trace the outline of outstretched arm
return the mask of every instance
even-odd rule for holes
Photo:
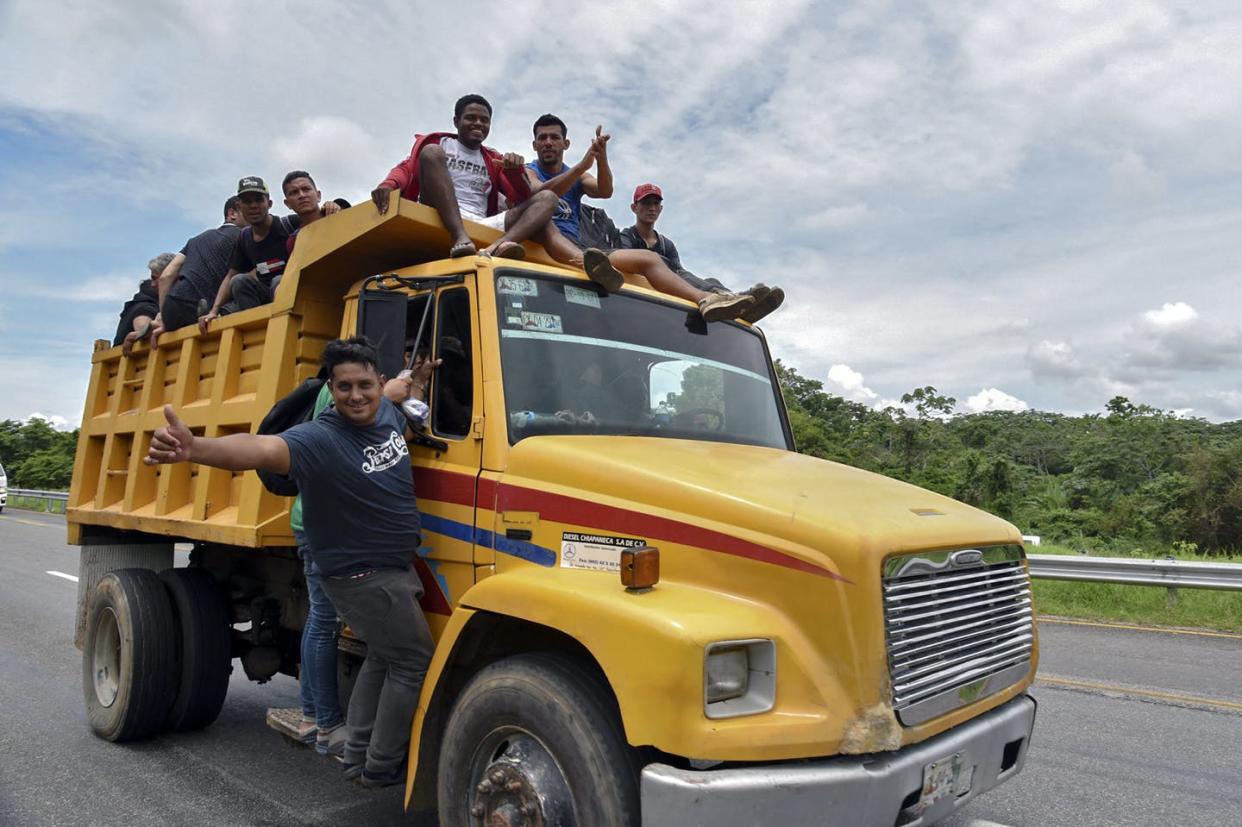
[[[191,462],[234,471],[259,469],[286,475],[290,468],[290,456],[287,443],[278,436],[235,434],[217,438],[195,437],[178,417],[170,405],[165,405],[164,412],[168,425],[155,431],[144,464],[151,465]]]

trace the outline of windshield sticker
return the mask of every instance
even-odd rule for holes
[[[621,550],[629,548],[638,548],[648,545],[644,539],[573,532],[562,532],[560,567],[567,568],[619,572]]]
[[[497,285],[497,291],[502,294],[525,296],[538,296],[538,287],[536,281],[532,279],[508,276],[498,278]]]
[[[523,311],[521,313],[522,326],[524,330],[536,331],[547,333],[559,334],[563,332],[561,315]]]
[[[576,287],[571,285],[566,285],[564,289],[566,302],[599,309],[601,305],[599,295],[595,290]]]

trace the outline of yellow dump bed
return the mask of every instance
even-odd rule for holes
[[[450,238],[432,209],[394,196],[385,216],[368,202],[308,226],[301,234],[273,303],[218,319],[204,336],[193,326],[162,336],[154,350],[140,344],[128,358],[102,340],[96,342],[67,511],[70,543],[81,543],[87,525],[250,547],[293,544],[287,513],[293,500],[268,493],[254,472],[233,472],[191,464],[149,467],[141,463],[154,430],[164,424],[163,406],[170,403],[195,434],[211,437],[253,432],[274,403],[304,379],[315,374],[324,344],[342,334],[346,291],[365,277],[443,257]],[[498,233],[469,223],[477,241],[488,244]],[[530,249],[530,257],[551,264],[541,249]]]

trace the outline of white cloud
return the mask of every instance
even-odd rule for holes
[[[972,413],[978,413],[986,411],[1023,411],[1028,410],[1030,406],[1024,401],[1014,396],[996,388],[986,388],[967,398],[964,404],[967,410]]]
[[[42,419],[57,430],[66,431],[71,431],[78,425],[71,424],[69,420],[64,417],[57,415],[45,415],[37,412],[31,414],[27,419],[27,421],[31,419]]]
[[[1143,318],[1151,325],[1158,328],[1180,326],[1199,318],[1198,312],[1191,306],[1183,302],[1164,303],[1161,308],[1144,313]]]
[[[863,375],[844,364],[835,364],[828,370],[826,387],[831,392],[852,401],[872,404],[879,399],[879,395],[865,385]]]

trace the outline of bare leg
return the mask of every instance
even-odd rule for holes
[[[465,230],[454,188],[447,167],[447,157],[439,146],[431,145],[423,149],[419,156],[420,202],[433,207],[439,215],[445,227],[454,239],[450,254],[466,255],[473,254],[476,248]]]
[[[506,229],[501,238],[483,250],[484,254],[494,254],[504,245],[511,242],[520,242],[538,237],[545,226],[550,225],[550,219],[556,208],[558,199],[555,193],[546,190],[535,194],[521,204],[507,211],[505,215]]]
[[[661,256],[649,250],[624,249],[611,251],[608,258],[617,269],[643,275],[657,291],[696,302],[711,294],[695,288],[669,268]]]
[[[575,267],[581,267],[583,263],[583,251],[559,231],[554,222],[547,221],[542,231],[530,237],[542,243],[550,257],[559,263],[568,264]]]

